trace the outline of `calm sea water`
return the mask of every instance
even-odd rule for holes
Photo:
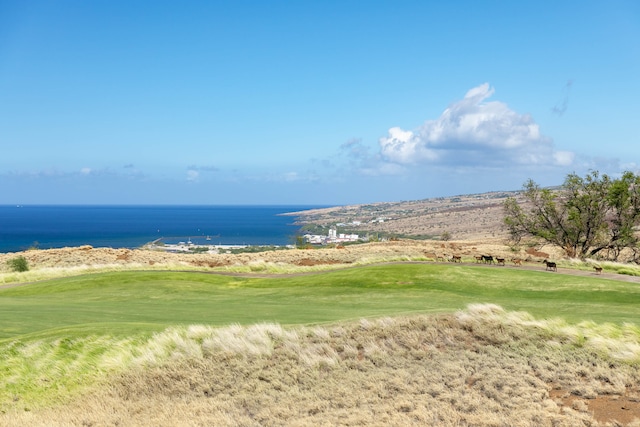
[[[97,247],[134,248],[160,238],[166,243],[191,242],[195,244],[211,244],[284,245],[293,243],[298,227],[294,225],[295,217],[280,214],[314,208],[310,206],[20,206],[0,206],[0,252],[16,252],[32,247],[43,249],[71,246],[90,245]]]

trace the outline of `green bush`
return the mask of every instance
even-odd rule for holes
[[[640,272],[636,269],[628,268],[622,268],[617,271],[618,275],[619,274],[634,276],[640,276]]]
[[[7,264],[12,271],[17,272],[24,272],[29,270],[29,267],[28,262],[24,256],[18,256],[7,261]]]

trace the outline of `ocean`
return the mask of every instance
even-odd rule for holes
[[[299,229],[294,223],[295,217],[280,214],[316,208],[321,206],[45,206],[33,205],[15,206],[0,206],[0,252],[15,252],[33,248],[44,249],[88,245],[96,247],[135,248],[159,239],[167,244],[191,241],[195,244],[228,245],[283,245],[292,244]]]

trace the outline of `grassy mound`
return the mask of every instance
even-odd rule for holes
[[[142,426],[199,425],[255,426],[260,425],[396,425],[491,426],[498,425],[547,426],[604,425],[614,419],[632,425],[634,411],[640,410],[640,330],[624,326],[571,325],[561,321],[537,320],[523,312],[507,312],[495,305],[474,305],[455,314],[423,315],[344,322],[325,326],[285,328],[275,324],[215,328],[204,326],[171,328],[125,350],[134,350],[126,368],[67,404],[29,412],[15,405],[0,416],[2,425],[137,425]],[[601,400],[613,398],[628,411],[605,410]]]

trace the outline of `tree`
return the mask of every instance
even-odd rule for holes
[[[526,236],[532,236],[563,248],[568,256],[584,258],[588,255],[592,256],[606,249],[612,258],[616,260],[624,248],[631,248],[635,254],[638,247],[638,238],[633,230],[640,221],[640,178],[627,171],[621,178],[613,180],[606,175],[601,175],[596,171],[592,171],[583,178],[574,173],[568,175],[560,189],[554,190],[540,188],[534,181],[528,180],[523,187],[524,204],[513,198],[505,200],[504,209],[505,213],[504,222],[512,237],[516,242]]]
[[[607,196],[607,203],[612,207],[612,211],[610,215],[607,219],[609,224],[610,236],[610,243],[606,249],[613,253],[613,259],[617,259],[624,247],[633,249],[634,260],[638,258],[638,246],[639,240],[634,228],[640,223],[640,176],[636,176],[630,172],[625,172],[620,179],[613,182]]]

